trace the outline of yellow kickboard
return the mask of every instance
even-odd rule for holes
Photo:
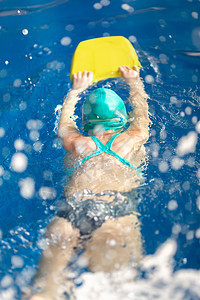
[[[114,36],[110,37],[105,37],[87,40],[80,43],[77,47],[74,53],[71,65],[70,78],[72,82],[72,75],[80,71],[92,71],[94,75],[93,82],[96,82],[107,78],[120,77],[120,74],[118,70],[119,66],[126,65],[132,68],[134,64],[140,69],[141,66],[137,55],[135,50],[129,40],[124,37],[120,36]]]

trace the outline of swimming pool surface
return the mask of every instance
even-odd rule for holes
[[[142,231],[144,250],[147,257],[141,276],[130,286],[126,286],[126,272],[122,281],[98,274],[83,273],[77,284],[81,286],[77,299],[119,299],[200,299],[199,274],[200,260],[200,192],[199,188],[200,176],[199,156],[200,112],[200,91],[199,87],[200,75],[200,30],[199,15],[200,1],[195,0],[159,1],[119,0],[83,1],[79,0],[37,1],[8,1],[0,1],[0,166],[0,265],[0,299],[19,299],[22,291],[31,283],[43,246],[44,241],[42,237],[45,227],[55,215],[55,203],[62,198],[63,185],[65,173],[62,167],[64,151],[56,137],[57,118],[53,111],[57,105],[62,103],[63,96],[67,93],[70,87],[69,73],[72,55],[78,43],[83,40],[97,37],[121,35],[129,39],[137,51],[142,66],[141,75],[145,83],[145,88],[150,97],[149,102],[152,123],[151,136],[146,146],[149,156],[148,167],[146,173],[146,185],[137,190],[140,201],[138,210],[141,214]],[[113,289],[104,283],[106,277]],[[114,78],[110,84],[115,86],[116,82]],[[120,291],[115,288],[120,285]],[[89,283],[84,285],[84,280]]]

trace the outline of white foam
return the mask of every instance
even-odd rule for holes
[[[83,283],[76,291],[77,300],[119,300],[123,299],[130,300],[147,300],[158,299],[167,300],[171,299],[176,300],[190,299],[188,295],[191,295],[192,299],[199,299],[200,295],[199,282],[200,271],[190,269],[174,272],[173,267],[173,258],[177,248],[176,241],[169,239],[158,249],[154,255],[150,255],[144,258],[142,265],[142,269],[146,272],[148,278],[135,280],[136,275],[136,271],[132,268],[123,269],[123,270],[110,273],[96,272],[98,273],[84,273],[81,278]]]
[[[190,153],[194,153],[196,149],[197,139],[197,133],[193,131],[190,131],[187,136],[184,136],[179,140],[178,145],[176,151],[179,156],[183,156]]]

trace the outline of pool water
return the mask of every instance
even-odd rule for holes
[[[149,157],[146,173],[146,185],[138,189],[138,195],[140,202],[138,209],[141,214],[143,244],[146,257],[140,276],[130,283],[130,278],[134,278],[134,270],[129,269],[123,272],[123,276],[118,273],[111,275],[89,273],[76,266],[77,299],[200,299],[199,277],[200,255],[200,196],[199,185],[200,177],[199,154],[200,114],[200,91],[199,87],[200,73],[200,34],[199,15],[200,1],[194,0],[161,1],[105,0],[97,1],[64,0],[48,2],[44,1],[13,1],[0,1],[0,95],[0,186],[1,192],[0,213],[0,299],[19,299],[22,292],[32,281],[41,252],[45,242],[42,236],[46,226],[54,216],[57,201],[62,200],[63,185],[66,174],[62,167],[64,152],[56,136],[58,118],[54,113],[55,106],[62,103],[63,97],[70,88],[69,72],[72,55],[78,43],[82,40],[105,36],[123,35],[131,41],[137,52],[142,65],[141,76],[144,80],[146,90],[150,97],[149,104],[152,123],[150,139],[146,145]],[[116,89],[118,80],[114,79],[108,83]],[[126,97],[126,92],[122,88],[121,95]]]

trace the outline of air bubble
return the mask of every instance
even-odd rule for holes
[[[63,37],[60,42],[63,46],[67,46],[71,44],[71,38],[69,37]]]

